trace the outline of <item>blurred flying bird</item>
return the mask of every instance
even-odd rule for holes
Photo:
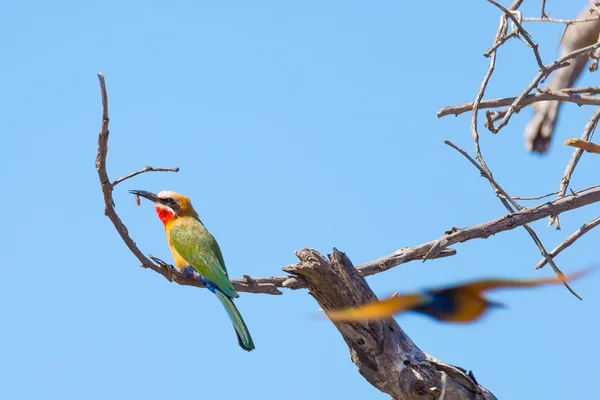
[[[476,281],[446,288],[428,290],[416,293],[400,295],[396,293],[388,298],[356,307],[330,311],[326,311],[327,316],[333,321],[358,321],[379,320],[389,318],[393,315],[407,311],[412,311],[425,314],[441,321],[460,323],[472,322],[480,318],[490,307],[502,307],[502,304],[490,301],[484,297],[485,291],[508,288],[524,288],[563,283],[558,277],[533,280],[516,280],[494,279]],[[577,279],[590,271],[584,270],[564,277],[568,280]]]

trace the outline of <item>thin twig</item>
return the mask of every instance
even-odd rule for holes
[[[583,150],[579,148],[575,148],[563,175],[558,192],[558,198],[563,197],[570,183],[571,177],[583,152]],[[580,139],[586,141],[590,140],[600,119],[600,106],[592,116],[586,125]],[[557,230],[560,230],[560,224],[558,215],[549,217],[548,226],[555,225]]]
[[[578,105],[591,105],[600,106],[600,97],[576,94],[562,93],[564,90],[560,92],[551,92],[549,91],[539,92],[525,96],[519,104],[519,109],[516,110],[517,112],[524,107],[533,103],[544,101],[556,100],[574,103]],[[464,113],[472,111],[474,102],[457,105],[444,107],[438,111],[436,116],[439,118],[449,115],[453,115],[457,116]],[[509,106],[514,103],[517,97],[507,97],[485,100],[480,101],[478,108],[483,109]],[[507,110],[504,109],[502,117],[505,117]],[[574,91],[580,89],[568,89]],[[593,88],[585,88],[591,90]]]
[[[113,181],[112,184],[113,187],[125,180],[146,172],[179,172],[179,168],[178,167],[172,168],[156,168],[151,166],[147,166],[141,169],[125,175]]]
[[[505,215],[491,221],[465,228],[456,228],[449,231],[443,236],[435,240],[416,246],[400,249],[390,254],[373,261],[368,262],[357,267],[366,277],[392,268],[409,261],[423,259],[429,253],[435,254],[455,244],[479,238],[486,238],[501,232],[514,229],[527,223],[533,222],[551,214],[556,210],[560,213],[600,201],[600,185],[576,193],[544,204],[523,208],[517,212]]]
[[[552,196],[558,193],[559,192],[553,192],[548,194],[534,197],[513,197],[513,199],[517,200],[526,201],[539,200],[548,197]]]
[[[515,16],[513,11],[507,9],[498,3],[493,0],[488,0],[488,2],[494,5],[502,10],[513,22],[516,26],[519,32],[526,41],[529,46],[533,51],[540,70],[543,70],[545,67],[538,50],[538,45],[534,43],[531,37],[528,32],[524,29],[519,20]]]
[[[559,23],[564,24],[568,26],[573,24],[589,22],[598,20],[600,17],[596,16],[597,17],[593,17],[582,19],[557,19],[548,17],[544,18],[536,18],[532,17],[522,18],[522,22],[540,22]]]
[[[479,140],[479,134],[477,128],[477,118],[479,106],[494,69],[496,56],[496,49],[491,54],[488,70],[485,75],[472,109],[471,131],[476,153],[476,157],[479,162],[479,165],[465,152],[446,140],[446,144],[450,145],[460,152],[479,169],[482,175],[486,178],[505,207],[510,212],[514,212],[513,206],[516,210],[521,210],[521,206],[494,180],[492,172],[488,167],[482,155]],[[581,300],[581,298],[570,287],[566,281],[562,272],[550,257],[534,230],[526,224],[522,224],[524,228],[529,234],[558,277],[572,294]],[[495,43],[499,41],[502,36],[506,32],[507,16],[516,21],[512,13],[520,6],[521,1],[515,0],[508,11],[491,0],[487,0],[501,8],[505,13],[501,18],[495,39]],[[514,107],[518,107],[518,98],[510,107],[499,125],[503,123],[507,123],[511,113],[515,111]],[[557,63],[555,67],[551,66],[547,68],[542,65],[540,68],[540,73],[547,73],[561,65]],[[435,245],[426,256],[424,260],[434,256],[441,248],[435,249]],[[489,129],[493,131],[495,130],[490,117],[488,116]],[[538,57],[537,46],[533,45],[533,49]],[[523,93],[525,94],[529,93],[530,89]],[[519,28],[524,32],[523,27]]]
[[[486,113],[486,121],[484,124],[485,128],[489,126],[498,120],[502,118],[503,118],[507,111],[508,110],[491,111],[487,110]]]
[[[495,67],[496,53],[497,47],[492,46],[489,65],[475,100],[472,105],[471,132],[475,148],[476,156],[483,168],[487,170],[487,166],[482,156],[479,141],[479,135],[477,126],[479,105],[483,98],[486,89]],[[494,45],[502,41],[502,38],[506,36],[507,26],[507,14],[505,13],[500,17],[500,21],[497,30],[494,41]],[[511,6],[510,11],[516,10],[521,4],[523,0],[515,0]]]
[[[554,213],[560,213],[582,207],[589,204],[600,202],[600,185],[577,192],[574,194],[539,205],[523,208],[517,212],[508,214],[484,223],[465,228],[457,228],[450,230],[440,238],[420,245],[401,249],[379,259],[361,265],[356,267],[366,276],[390,269],[406,262],[424,258],[429,253],[436,254],[442,249],[446,249],[450,246],[467,241],[480,238],[487,238],[498,233],[514,229],[518,227],[544,218]]]
[[[581,55],[589,53],[600,47],[600,42],[584,47],[567,54],[540,70],[522,93],[513,101],[504,117],[497,126],[493,126],[489,127],[490,131],[496,133],[505,126],[507,125],[512,115],[520,109],[524,100],[535,87],[552,72],[557,69],[562,68],[568,65],[567,61]]]
[[[499,199],[509,211],[512,211],[509,201],[519,210],[520,207],[495,181],[492,174],[485,161],[482,155],[479,140],[480,136],[478,132],[478,113],[479,107],[490,79],[494,71],[497,52],[495,49],[491,54],[489,65],[475,100],[472,105],[471,131],[477,159],[479,163],[477,166],[493,187],[497,195],[503,195]],[[505,35],[507,28],[507,17],[520,7],[522,1],[515,0],[508,10],[501,16],[499,24],[494,41],[495,44],[500,41],[503,35]],[[491,120],[488,116],[488,122],[491,123]]]
[[[548,254],[553,258],[565,249],[570,246],[581,237],[586,233],[600,224],[600,216],[587,223],[586,223],[579,229],[570,235],[560,244]],[[547,264],[547,260],[544,258],[537,264],[535,268],[539,269],[543,267]]]
[[[510,230],[527,223],[600,201],[600,187],[592,187],[568,196],[537,206],[522,209],[515,213],[509,214],[485,223],[462,229],[456,229],[440,238],[426,243],[408,248],[403,248],[383,257],[356,267],[365,277],[388,270],[404,263],[416,260],[422,260],[425,256],[435,245],[443,250],[434,250],[438,257],[449,256],[456,254],[455,250],[448,248],[454,244],[478,238],[486,238],[501,232]],[[103,76],[99,74],[104,106],[102,129],[99,136],[97,166],[105,202],[105,214],[110,218],[121,237],[131,251],[140,261],[144,267],[151,269],[167,278],[172,275],[172,280],[181,285],[202,287],[201,282],[186,275],[177,269],[164,262],[157,266],[144,256],[129,236],[127,229],[119,218],[112,206],[112,188],[106,172],[106,161],[108,134],[108,117],[105,85]],[[305,282],[296,277],[288,276],[253,278],[250,286],[247,278],[232,280],[235,289],[240,292],[274,294],[282,294],[277,288],[299,289],[307,287]]]
[[[549,18],[545,11],[546,0],[542,0],[541,9],[541,19],[547,19]]]
[[[108,150],[108,144],[109,132],[108,127],[109,123],[108,106],[108,101],[105,80],[103,74],[99,73],[98,76],[100,83],[103,110],[102,115],[102,125],[98,140],[98,152],[96,160],[96,166],[98,173],[105,205],[104,213],[111,221],[119,234],[132,253],[138,258],[144,268],[148,268],[162,275],[167,279],[183,285],[202,287],[202,283],[197,279],[187,276],[182,272],[166,263],[155,264],[142,253],[129,235],[126,227],[121,220],[114,209],[112,196],[113,186],[110,181],[106,169],[106,158]],[[256,280],[256,285],[249,286],[246,280],[241,281],[237,280],[233,281],[235,290],[256,293],[281,294],[272,281],[272,278],[264,278],[261,280]],[[275,280],[283,282],[287,277],[281,277]]]
[[[487,58],[489,58],[491,54],[495,51],[507,41],[512,38],[518,36],[518,33],[515,31],[511,31],[508,35],[504,35],[497,41],[484,53],[482,54]]]
[[[436,240],[416,246],[400,249],[388,255],[367,263],[358,266],[357,269],[365,276],[372,275],[413,260],[421,260],[436,247],[435,252],[437,257],[453,256],[457,252],[449,247],[450,245],[478,238],[485,238],[500,232],[510,230],[530,222],[544,218],[552,214],[557,214],[600,201],[600,187],[593,187],[539,206],[527,208],[523,208],[519,211],[485,223],[462,229],[455,229]],[[103,103],[103,121],[98,143],[98,154],[96,163],[105,203],[105,213],[109,218],[128,247],[144,266],[182,285],[203,287],[202,283],[193,277],[186,276],[183,272],[161,260],[152,256],[159,265],[155,264],[144,256],[130,237],[126,228],[116,213],[112,204],[112,186],[108,178],[106,170],[106,158],[108,146],[108,103],[103,75],[99,74]],[[231,280],[235,289],[240,292],[274,294],[281,294],[278,288],[298,289],[307,287],[306,282],[297,277],[285,276],[258,278],[250,278],[246,276],[242,279]]]
[[[559,91],[566,94],[575,94],[586,93],[591,95],[592,94],[596,94],[600,93],[600,86],[590,86],[592,87],[571,88],[564,88]]]
[[[522,225],[529,234],[537,246],[544,257],[551,266],[557,276],[568,290],[576,297],[580,300],[582,300],[580,296],[570,287],[566,280],[563,272],[558,267],[548,253],[535,232],[526,222]],[[496,193],[501,192],[504,196],[504,192],[500,187],[493,179],[489,173],[482,165],[480,165],[463,150],[446,139],[445,143],[459,152],[473,164],[492,185],[496,189]],[[499,196],[501,200],[509,212],[513,212],[511,205],[506,200],[510,201],[512,204],[516,204],[515,199],[508,198],[504,200]],[[425,258],[426,260],[429,255],[435,255],[434,248],[436,252],[444,247],[436,247],[435,245]]]

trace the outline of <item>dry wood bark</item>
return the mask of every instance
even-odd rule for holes
[[[424,353],[418,348],[400,327],[394,319],[361,323],[349,322],[333,322],[348,345],[352,361],[356,364],[361,375],[374,386],[398,400],[427,399],[496,399],[494,395],[459,368],[443,363]],[[300,261],[294,265],[284,268],[284,271],[302,278],[308,284],[309,292],[324,310],[330,310],[359,305],[376,299],[375,295],[360,272],[354,267],[346,254],[335,249],[328,259],[313,249],[305,249],[295,252]]]

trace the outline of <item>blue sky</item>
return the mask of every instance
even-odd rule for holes
[[[463,227],[493,219],[506,213],[489,186],[469,163],[442,142],[446,138],[472,152],[468,116],[435,119],[440,107],[472,100],[488,65],[482,54],[491,44],[500,12],[483,0],[459,9],[454,3],[398,2],[304,2],[302,6],[260,1],[242,6],[234,2],[156,1],[21,2],[8,0],[0,4],[0,33],[4,39],[0,78],[2,133],[0,176],[4,199],[0,329],[0,399],[144,399],[226,397],[253,399],[387,399],[358,374],[342,338],[329,322],[313,318],[319,307],[305,291],[285,292],[283,296],[243,294],[237,303],[254,335],[257,350],[249,354],[240,350],[223,309],[208,291],[171,284],[155,273],[141,269],[103,213],[103,204],[94,164],[101,111],[97,72],[105,73],[109,92],[111,133],[108,167],[111,179],[148,165],[180,167],[182,172],[147,174],[118,185],[114,194],[117,209],[142,251],[170,260],[162,227],[148,203],[137,208],[127,189],[175,190],[191,197],[204,222],[219,241],[232,277],[278,275],[280,267],[295,263],[294,250],[310,246],[326,254],[334,246],[346,252],[356,265],[439,236],[452,226]],[[596,378],[599,274],[572,284],[585,301],[579,302],[561,287],[494,294],[493,298],[510,306],[471,326],[452,326],[410,315],[397,319],[418,346],[441,360],[473,370],[479,381],[500,398],[584,398],[589,388],[576,384]],[[456,246],[458,256],[428,262],[407,264],[368,279],[374,291],[382,295],[492,276],[532,278],[551,275],[551,270],[533,271],[541,255],[525,231],[520,229]],[[566,105],[551,152],[541,157],[525,153],[521,132],[532,111],[525,109],[497,136],[481,130],[484,154],[498,181],[514,196],[534,196],[556,190],[572,150],[559,144],[567,137],[579,136],[593,109]],[[489,97],[511,96],[519,92],[537,71],[534,57],[522,43],[514,40],[501,49]],[[563,231],[546,229],[544,220],[533,225],[549,250],[599,212],[597,204],[561,216]],[[598,232],[593,231],[556,259],[563,271],[575,271],[597,262]],[[555,59],[561,25],[529,25],[546,63]],[[576,190],[596,184],[600,158],[585,154],[572,180]],[[556,18],[573,17],[580,8],[550,0],[547,7]],[[525,14],[538,16],[539,1],[526,1]],[[595,77],[589,74],[579,83],[592,85]]]

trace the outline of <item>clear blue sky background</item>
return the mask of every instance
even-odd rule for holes
[[[488,63],[482,54],[491,44],[500,12],[484,0],[459,6],[452,2],[312,2],[296,5],[259,1],[245,6],[232,2],[164,1],[6,1],[0,4],[0,34],[3,38],[0,89],[1,136],[0,169],[3,205],[0,354],[0,399],[120,399],[211,398],[275,399],[388,399],[359,375],[338,332],[329,322],[313,318],[319,307],[304,290],[279,296],[243,294],[238,302],[258,346],[251,354],[239,349],[224,311],[208,291],[171,284],[155,273],[141,269],[103,213],[103,204],[94,164],[102,108],[96,72],[105,72],[109,92],[111,132],[108,166],[111,179],[147,165],[180,167],[182,172],[146,174],[118,186],[114,194],[117,209],[142,251],[171,260],[161,226],[148,202],[137,208],[127,189],[174,190],[190,195],[204,222],[218,239],[232,276],[278,276],[280,267],[295,263],[294,250],[310,246],[326,254],[334,245],[359,264],[404,247],[435,239],[452,226],[464,227],[499,217],[506,212],[487,183],[467,161],[443,143],[446,138],[472,152],[468,116],[435,119],[440,107],[473,100]],[[562,287],[496,293],[493,298],[510,306],[471,326],[451,326],[413,315],[399,317],[399,322],[421,349],[447,362],[473,370],[479,381],[501,398],[585,398],[598,373],[598,274],[572,284],[585,300],[580,303]],[[485,277],[551,277],[551,270],[533,271],[540,254],[524,230],[519,229],[457,246],[458,256],[423,263],[410,263],[368,279],[374,290],[382,295]],[[567,137],[579,136],[593,109],[566,106],[551,153],[542,157],[525,153],[521,132],[532,111],[524,109],[499,136],[483,132],[482,144],[486,158],[500,183],[514,196],[534,196],[555,191],[572,150],[560,144]],[[489,97],[516,95],[537,72],[533,55],[517,40],[501,49]],[[562,215],[563,232],[545,228],[546,220],[533,224],[549,250],[599,212],[598,205]],[[596,264],[599,232],[592,232],[556,260],[566,272]],[[546,63],[554,60],[562,25],[529,25]],[[598,184],[599,156],[585,155],[572,180],[575,190]],[[550,0],[547,7],[555,17],[573,17],[583,5]],[[537,17],[540,2],[529,0],[522,10]],[[596,76],[587,74],[581,84],[594,84]]]

